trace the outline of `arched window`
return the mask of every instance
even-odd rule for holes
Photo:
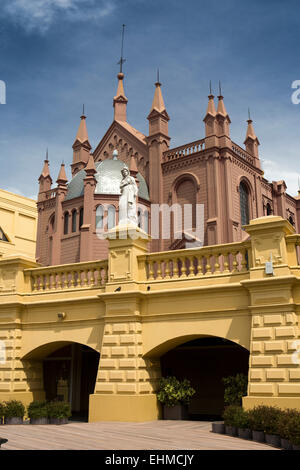
[[[78,211],[74,210],[72,212],[72,231],[73,233],[76,232],[77,228],[77,212]]]
[[[249,224],[249,219],[250,221],[249,214],[249,193],[247,185],[243,182],[241,182],[239,187],[240,199],[240,204],[241,222],[242,226],[245,225]]]
[[[107,228],[110,229],[114,227],[115,226],[116,212],[115,206],[111,205],[108,208],[108,213]]]
[[[69,214],[67,211],[64,215],[64,234],[68,234],[69,218]]]
[[[83,220],[84,212],[83,208],[80,208],[79,215],[79,227],[80,229],[83,224]]]
[[[266,208],[266,213],[267,217],[268,215],[272,215],[272,209],[270,203],[267,203]]]
[[[289,216],[288,221],[292,224],[290,225],[294,225],[294,221],[292,216]]]
[[[96,229],[103,229],[103,224],[104,212],[103,207],[104,206],[100,205],[96,208]]]

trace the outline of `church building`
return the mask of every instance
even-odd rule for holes
[[[204,206],[204,220],[203,245],[214,245],[240,241],[247,236],[242,228],[251,220],[266,215],[278,215],[289,221],[298,233],[300,226],[300,198],[287,195],[285,181],[268,182],[261,167],[259,153],[259,141],[249,115],[243,147],[232,141],[230,135],[230,118],[225,106],[221,90],[216,104],[214,96],[210,93],[204,120],[204,137],[172,149],[168,126],[170,118],[164,102],[160,82],[156,81],[153,101],[148,114],[149,128],[148,136],[135,129],[127,120],[127,99],[124,89],[124,74],[120,72],[118,76],[118,85],[116,95],[113,99],[114,116],[112,124],[93,152],[89,140],[85,115],[83,111],[73,146],[73,159],[71,165],[72,179],[68,182],[63,163],[56,181],[57,186],[53,188],[47,156],[39,179],[38,210],[37,261],[44,266],[105,259],[108,253],[108,241],[97,236],[97,230],[107,230],[118,224],[118,207],[120,192],[121,169],[127,166],[138,185],[138,209],[139,226],[148,234],[151,230],[151,205],[155,204],[173,206],[190,204],[192,208],[192,230],[195,226],[197,204]],[[162,236],[164,229],[162,216],[159,225],[159,237],[150,242],[150,252],[185,248],[187,240],[183,230],[179,238],[172,229],[168,238]]]

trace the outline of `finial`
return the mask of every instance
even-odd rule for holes
[[[85,111],[84,104],[83,105],[83,110],[82,115],[85,115]]]
[[[222,95],[221,82],[220,80],[219,82],[219,94],[220,98]]]
[[[212,94],[212,83],[210,79],[209,86],[209,91],[211,97]]]
[[[122,73],[122,69],[123,63],[127,60],[123,58],[123,50],[124,40],[124,36],[125,24],[123,24],[122,27],[122,33],[121,50],[121,54],[120,61],[117,63],[120,64],[120,73]]]
[[[48,161],[48,148],[47,146],[46,153],[46,159],[44,160]]]
[[[250,108],[248,108],[248,121],[251,121]]]
[[[298,193],[300,196],[300,179],[298,175]]]

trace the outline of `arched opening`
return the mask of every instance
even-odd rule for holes
[[[241,373],[248,375],[249,359],[249,351],[236,343],[220,337],[207,336],[194,339],[179,345],[162,355],[160,359],[161,363],[161,371],[162,377],[173,376],[181,380],[185,378],[189,379],[196,393],[192,399],[188,410],[190,419],[219,419],[224,409],[224,389],[223,378]]]
[[[79,227],[80,229],[83,224],[84,213],[84,209],[82,208],[80,208],[79,213]]]
[[[241,181],[239,188],[240,198],[240,204],[241,224],[242,226],[245,225],[249,224],[250,219],[249,202],[249,191],[248,187],[245,182]]]
[[[100,357],[99,353],[93,349],[83,344],[72,342],[55,342],[47,344],[36,349],[23,358],[23,359],[42,363],[43,376],[42,380],[45,397],[47,401],[57,400],[70,402],[72,411],[72,419],[83,421],[87,421],[88,417],[89,397],[94,391]]]
[[[72,233],[76,232],[77,230],[77,212],[75,208],[72,212]]]
[[[65,235],[68,234],[69,222],[69,213],[67,212],[65,212],[64,217],[64,233]]]
[[[272,215],[272,209],[270,203],[267,203],[266,208],[266,214],[267,216]]]
[[[103,228],[104,210],[102,205],[98,205],[96,209],[96,230],[99,229],[103,229]]]
[[[109,230],[113,228],[115,226],[116,222],[116,210],[115,206],[111,205],[108,208],[107,225],[107,229]]]
[[[292,216],[290,215],[288,219],[288,220],[290,223],[290,224],[294,226],[294,220]]]

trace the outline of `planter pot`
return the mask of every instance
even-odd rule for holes
[[[276,435],[268,434],[266,432],[265,437],[265,439],[266,443],[272,446],[277,447],[281,447],[281,441],[280,436]]]
[[[300,450],[300,445],[298,444],[292,444],[292,450]]]
[[[253,429],[252,433],[252,437],[253,441],[259,442],[261,443],[265,442],[265,433],[262,431],[254,431]]]
[[[66,424],[68,423],[68,419],[66,418],[50,418],[49,420],[50,424],[59,425]]]
[[[30,420],[30,424],[35,425],[43,425],[48,424],[48,418],[46,417],[41,417],[39,418],[31,418]]]
[[[231,426],[225,425],[225,433],[230,436],[235,437],[237,436],[237,428],[233,426]]]
[[[287,439],[281,438],[281,447],[285,450],[292,450],[292,446],[291,442]]]
[[[212,425],[212,432],[217,433],[224,434],[225,432],[225,427],[224,422],[213,422]]]
[[[238,428],[238,437],[249,440],[253,439],[252,438],[252,431],[250,429],[246,429]]]
[[[188,418],[188,407],[184,405],[175,405],[174,407],[170,407],[164,406],[163,409],[163,416],[165,420],[187,420]]]
[[[23,424],[23,418],[21,417],[10,417],[8,418],[4,418],[4,424],[13,425]]]

